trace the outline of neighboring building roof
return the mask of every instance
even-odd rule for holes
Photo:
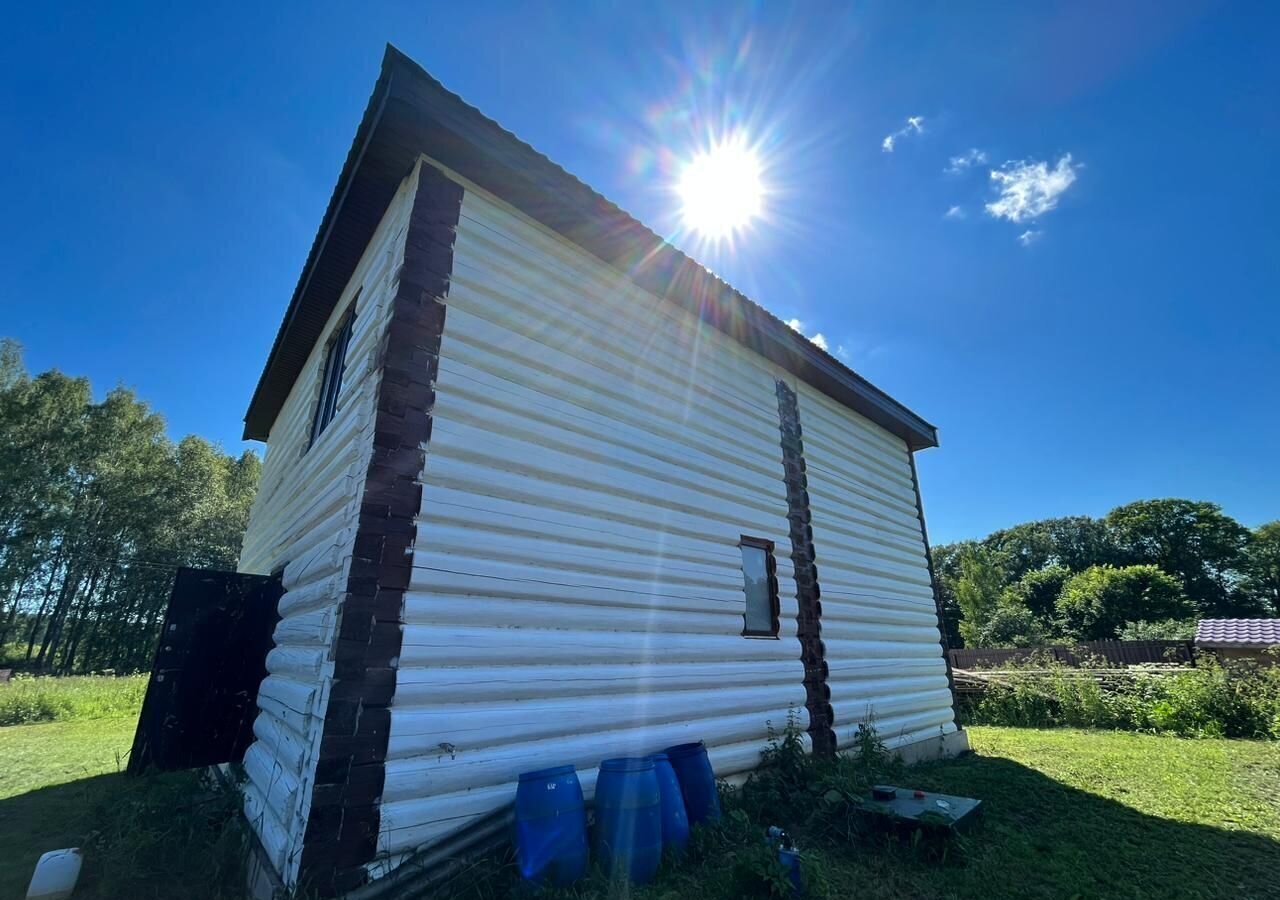
[[[1201,619],[1197,625],[1195,640],[1197,645],[1205,647],[1245,648],[1252,647],[1267,647],[1280,644],[1280,619]]]
[[[671,245],[621,209],[450,92],[406,56],[388,44],[378,79],[245,418],[244,438],[264,440],[401,180],[421,154],[428,156],[494,194],[626,274],[641,287],[686,308],[710,324],[903,439],[912,450],[938,445],[935,428]]]

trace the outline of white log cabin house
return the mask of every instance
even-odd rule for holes
[[[267,442],[262,481],[244,542],[240,571],[281,577],[283,593],[245,763],[245,812],[276,877],[334,894],[379,878],[509,807],[521,771],[575,764],[590,799],[599,760],[702,739],[719,777],[740,776],[756,765],[769,732],[795,714],[815,753],[845,749],[869,717],[887,744],[911,757],[958,753],[967,742],[955,719],[913,453],[937,445],[933,427],[436,82],[391,47],[246,416],[245,437]]]

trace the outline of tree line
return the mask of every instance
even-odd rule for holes
[[[61,674],[109,669],[128,671],[148,668],[176,569],[181,566],[234,569],[262,465],[252,451],[234,458],[196,435],[174,442],[166,436],[164,420],[127,388],[117,387],[96,403],[88,380],[52,370],[31,376],[24,366],[20,344],[0,339],[0,665],[13,664]]]
[[[1119,506],[1100,518],[1077,516],[1029,522],[995,532],[985,538],[937,546],[932,553],[950,646],[1013,647],[1116,638],[1131,640],[1192,637],[1198,618],[1280,616],[1280,520],[1250,529],[1224,513],[1217,504],[1181,499],[1154,499]]]

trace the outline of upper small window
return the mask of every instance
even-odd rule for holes
[[[777,637],[779,629],[779,607],[776,563],[773,552],[774,546],[771,541],[743,536],[739,544],[742,554],[742,568],[744,579],[745,607],[743,636]]]
[[[312,444],[334,418],[345,371],[347,350],[352,336],[354,317],[354,304],[339,326],[327,349],[320,390],[320,394],[316,409],[311,436]]]

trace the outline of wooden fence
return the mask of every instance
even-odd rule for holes
[[[1105,640],[1084,643],[1076,646],[1057,645],[1033,648],[1004,649],[996,648],[974,649],[954,649],[949,651],[952,668],[966,670],[998,667],[1012,663],[1022,662],[1035,655],[1039,658],[1050,658],[1062,664],[1077,667],[1088,661],[1102,659],[1109,666],[1118,667],[1156,663],[1194,664],[1192,641],[1167,640],[1130,641]]]

